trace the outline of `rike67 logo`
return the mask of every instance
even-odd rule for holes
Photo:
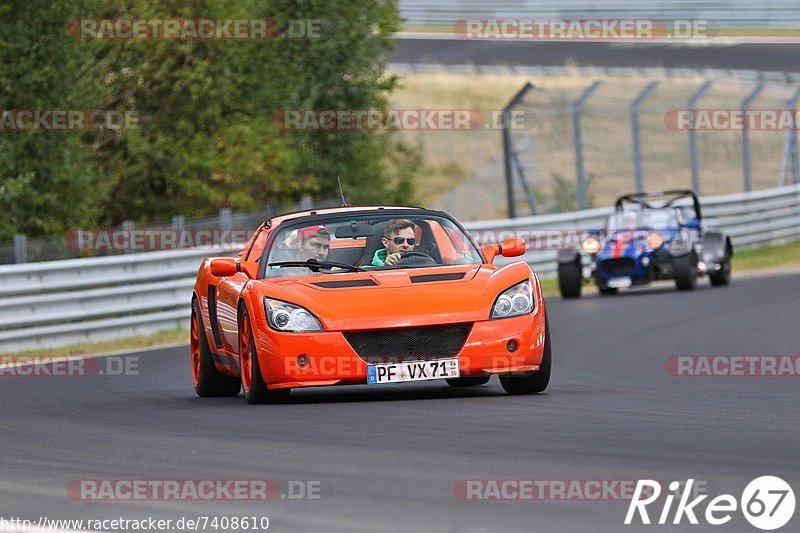
[[[708,502],[704,513],[700,513],[700,505],[708,496],[703,494],[690,501],[694,479],[690,479],[686,482],[684,490],[680,490],[682,483],[675,481],[669,484],[669,492],[664,499],[663,507],[655,523],[662,525],[670,524],[679,525],[685,517],[691,525],[699,525],[698,514],[710,525],[722,525],[730,522],[740,505],[742,514],[751,525],[761,530],[775,530],[781,528],[791,520],[795,510],[795,495],[790,485],[780,478],[772,476],[764,476],[751,481],[744,490],[739,501],[733,495],[725,494],[718,496]],[[652,523],[647,507],[661,498],[662,488],[659,482],[652,480],[639,480],[625,519],[625,525],[632,525],[637,514],[642,524],[648,525]],[[677,496],[679,500],[671,522],[672,506]]]

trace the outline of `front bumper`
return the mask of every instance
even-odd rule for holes
[[[367,384],[367,364],[354,350],[341,332],[301,333],[280,333],[270,330],[265,321],[261,320],[254,328],[257,332],[256,345],[259,363],[265,383],[272,389],[341,385]],[[458,355],[461,377],[537,370],[543,355],[545,340],[545,320],[543,308],[539,307],[534,314],[498,320],[489,320],[474,323]],[[308,365],[304,367],[298,366],[299,355],[308,355]],[[512,340],[516,341],[518,347],[513,353],[508,351],[507,344]]]

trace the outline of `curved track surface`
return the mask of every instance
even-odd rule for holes
[[[568,65],[602,67],[650,67],[731,69],[798,72],[797,58],[800,54],[800,43],[760,43],[750,44],[716,43],[712,40],[699,46],[644,43],[490,41],[419,39],[404,39],[398,41],[394,51],[390,56],[390,61],[400,63],[423,63],[534,66],[561,66]]]
[[[665,372],[664,361],[672,354],[798,354],[799,275],[737,279],[729,289],[711,289],[706,281],[693,293],[678,293],[669,285],[607,297],[590,295],[578,301],[548,300],[554,347],[554,376],[547,394],[515,398],[505,395],[496,380],[474,389],[450,389],[442,382],[397,386],[330,388],[294,392],[289,405],[250,406],[242,399],[199,399],[192,391],[186,347],[140,353],[138,377],[0,377],[3,434],[0,464],[0,515],[33,518],[191,517],[201,515],[268,515],[273,531],[638,531],[644,528],[622,526],[628,501],[465,501],[454,497],[454,482],[466,479],[612,480],[616,479],[705,480],[710,494],[740,493],[750,479],[769,474],[784,477],[797,491],[800,486],[800,399],[799,378],[676,378]],[[321,500],[241,502],[158,501],[113,503],[73,500],[66,494],[70,479],[228,479],[321,480]],[[740,513],[724,528],[692,527],[691,531],[753,531]],[[660,527],[656,531],[689,531],[685,525]],[[798,513],[787,530],[798,531]]]

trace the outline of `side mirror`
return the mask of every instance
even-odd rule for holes
[[[501,252],[504,257],[516,257],[524,255],[526,251],[526,243],[524,239],[520,238],[510,238],[504,240],[500,246]]]
[[[480,248],[488,263],[492,263],[496,256],[501,255],[504,257],[517,257],[523,255],[526,251],[526,244],[524,239],[520,238],[510,238],[503,241],[503,243],[499,245],[487,245]]]
[[[210,267],[210,274],[216,277],[226,277],[235,275],[238,272],[236,259],[230,258],[219,258],[212,261]]]

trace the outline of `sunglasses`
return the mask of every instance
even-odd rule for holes
[[[408,245],[413,246],[415,245],[416,240],[417,239],[413,238],[394,237],[393,240],[394,244],[398,245],[402,245],[404,241],[408,243]]]

